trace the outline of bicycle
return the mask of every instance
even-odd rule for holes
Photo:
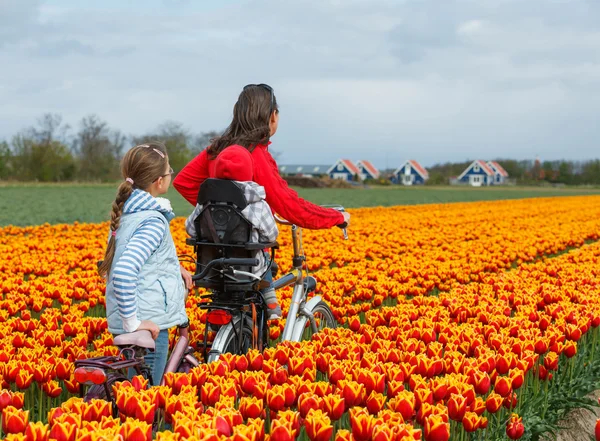
[[[103,399],[112,402],[113,416],[117,416],[117,407],[112,388],[114,383],[128,380],[127,370],[132,369],[137,375],[141,375],[153,384],[151,369],[146,365],[144,357],[148,351],[155,350],[155,342],[150,332],[146,330],[139,330],[131,333],[121,334],[114,337],[112,344],[120,349],[116,356],[104,356],[85,359],[75,361],[74,379],[80,384],[80,394],[86,402],[95,399]],[[188,345],[188,327],[179,327],[179,335],[168,359],[160,385],[165,385],[165,378],[168,373],[177,372],[187,372],[201,363],[195,358],[193,348]]]
[[[202,309],[207,309],[203,347],[204,359],[209,363],[218,360],[221,354],[226,353],[244,354],[250,349],[257,349],[261,351],[268,346],[268,327],[265,319],[266,310],[259,292],[255,290],[245,292],[221,290],[217,289],[204,297],[211,299],[210,303],[200,305]],[[301,228],[275,215],[277,222],[283,225],[291,226],[293,250],[292,271],[273,282],[273,289],[278,290],[284,287],[294,285],[294,289],[285,327],[281,336],[282,341],[298,341],[311,338],[311,336],[325,328],[337,328],[337,322],[329,306],[320,296],[314,296],[309,300],[307,295],[316,290],[316,280],[302,269],[306,258],[303,248]],[[247,272],[228,267],[227,258],[220,262],[221,271],[225,273],[230,272],[230,277],[240,274],[260,280],[261,278]],[[209,324],[218,331],[209,349],[208,336]],[[193,276],[194,281],[200,279],[208,272],[206,267],[202,274]],[[241,259],[238,263],[245,265],[252,264],[248,259]],[[342,226],[344,238],[348,239],[346,227]],[[327,206],[341,211],[345,210],[340,206]]]

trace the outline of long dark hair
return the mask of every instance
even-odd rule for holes
[[[124,181],[119,186],[115,200],[112,205],[110,226],[111,234],[102,264],[99,266],[98,271],[101,276],[106,276],[112,265],[114,259],[116,240],[114,232],[119,228],[123,207],[125,203],[135,188],[139,188],[145,190],[159,177],[163,175],[168,163],[168,158],[165,145],[157,140],[130,148],[121,161],[121,170]]]
[[[270,138],[270,128],[269,124],[272,113],[280,111],[273,91],[270,87],[261,85],[251,85],[245,87],[239,96],[233,110],[233,117],[232,121],[222,135],[212,139],[208,150],[209,158],[214,159],[224,148],[235,144],[240,145],[252,151],[257,144],[267,144]]]

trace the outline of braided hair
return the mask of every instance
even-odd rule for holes
[[[154,141],[136,146],[131,149],[126,153],[121,162],[121,172],[124,180],[119,186],[116,197],[112,204],[110,226],[111,234],[102,264],[98,267],[98,271],[101,276],[106,276],[111,268],[114,257],[116,245],[116,232],[119,227],[124,205],[127,200],[131,195],[134,189],[139,188],[145,190],[164,173],[168,163],[168,159],[165,145],[161,142]]]

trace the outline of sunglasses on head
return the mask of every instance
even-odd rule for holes
[[[243,89],[244,91],[249,88],[256,87],[261,87],[265,89],[270,92],[271,103],[270,106],[270,115],[273,113],[274,109],[274,92],[272,87],[266,84],[262,83],[260,84],[250,84],[246,85]]]

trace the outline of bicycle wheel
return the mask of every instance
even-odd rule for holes
[[[323,301],[318,301],[309,311],[315,318],[315,330],[313,327],[308,317],[304,315],[298,318],[298,323],[295,325],[292,337],[293,341],[312,340],[312,336],[326,328],[330,328],[335,329],[337,326],[337,322],[329,306]]]
[[[241,335],[239,329],[239,317],[228,324],[220,328],[216,335],[211,348],[207,356],[207,362],[210,363],[218,360],[221,354],[226,353],[246,354],[252,346],[253,332],[251,320],[244,319]],[[239,339],[241,337],[241,346]]]

